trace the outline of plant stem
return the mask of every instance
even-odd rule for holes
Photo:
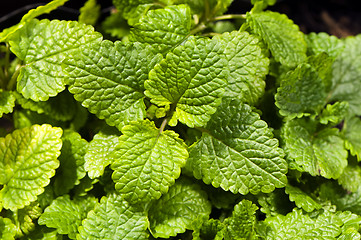
[[[2,67],[0,67],[0,85],[1,89],[5,89],[6,83],[6,78]]]

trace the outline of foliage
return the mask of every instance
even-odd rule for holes
[[[0,144],[0,239],[199,239],[360,239],[361,209],[361,168],[359,164],[361,153],[361,35],[340,39],[325,33],[304,34],[286,15],[267,10],[276,0],[252,0],[253,7],[240,14],[228,14],[232,1],[212,0],[113,0],[114,10],[107,16],[102,16],[100,1],[88,0],[81,9],[78,21],[40,19],[43,15],[65,4],[66,0],[56,0],[26,13],[19,23],[0,32],[0,115],[1,119]]]

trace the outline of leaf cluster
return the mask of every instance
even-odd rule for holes
[[[340,39],[324,33],[303,34],[287,15],[267,10],[275,0],[252,0],[253,7],[238,14],[228,14],[232,0],[113,0],[114,8],[104,19],[97,0],[88,0],[81,9],[78,21],[37,19],[42,15],[62,6],[67,0],[53,0],[48,4],[29,11],[18,24],[0,32],[0,115],[1,119],[0,140],[0,239],[193,239],[197,240],[248,239],[360,239],[361,209],[361,168],[359,162],[361,158],[361,35]]]

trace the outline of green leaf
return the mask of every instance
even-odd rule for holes
[[[349,150],[350,150],[351,155],[356,156],[359,162],[361,159],[361,119],[358,117],[353,117],[346,120],[344,126],[342,133],[343,133],[345,140],[345,147]]]
[[[343,120],[344,120],[345,116],[347,116],[349,108],[349,106],[348,102],[337,102],[333,104],[328,104],[327,103],[326,108],[324,108],[319,116],[319,119],[320,123],[325,124],[331,123],[338,124]]]
[[[231,193],[233,192],[225,191],[220,188],[214,188],[213,186],[207,185],[202,186],[202,187],[206,192],[210,201],[211,201],[213,207],[217,208],[218,209],[225,209],[230,210],[234,208],[235,203],[239,201],[241,196],[242,195],[236,194]],[[188,169],[181,169],[185,171]]]
[[[282,149],[278,148],[278,140],[274,138],[271,131],[265,122],[261,120],[258,114],[252,111],[251,107],[236,100],[225,99],[219,107],[217,112],[214,114],[203,132],[202,138],[195,144],[191,146],[186,168],[192,172],[197,179],[201,179],[207,184],[211,184],[215,187],[220,187],[225,190],[229,190],[234,193],[246,194],[250,192],[254,194],[261,192],[271,192],[277,187],[283,187],[287,184],[287,179],[285,175],[287,171],[287,166]]]
[[[326,183],[321,185],[320,188],[319,194],[321,199],[325,201],[329,201],[337,207],[337,210],[344,211],[350,211],[356,214],[361,215],[361,187],[358,188],[356,192],[351,192],[351,193],[344,189],[339,185],[335,182],[328,182]]]
[[[135,24],[131,30],[129,36],[129,40],[132,42],[140,42],[150,44],[154,46],[157,51],[162,52],[166,52],[173,48],[185,40],[186,37],[190,34],[191,22],[191,15],[189,7],[186,5],[177,5],[173,6],[169,6],[162,9],[150,10],[144,17],[140,19],[139,23]]]
[[[4,218],[0,216],[0,239],[9,240],[13,240],[15,239],[16,231],[16,227],[9,218]]]
[[[47,115],[43,114],[39,114],[35,112],[28,110],[21,109],[19,110],[14,111],[13,115],[14,125],[16,129],[24,128],[29,127],[36,124],[40,125],[43,124],[49,124],[53,126],[65,127],[65,125],[63,122],[59,121],[56,120]]]
[[[96,0],[87,0],[83,7],[80,8],[80,14],[78,20],[80,23],[84,23],[90,25],[95,25],[101,13],[101,7],[97,2]]]
[[[283,65],[293,67],[305,61],[306,61],[306,53],[307,47],[303,33],[298,29],[300,28],[291,21],[286,15],[275,12],[267,11],[257,13],[247,14],[247,22],[252,30],[253,33],[261,37],[265,43],[266,43],[274,58]]]
[[[359,240],[361,239],[361,235],[358,231],[360,227],[361,219],[361,217],[357,215],[347,211],[348,212],[337,212],[337,217],[341,219],[344,224],[342,227],[342,234],[337,238],[340,239]]]
[[[308,64],[311,65],[313,70],[317,72],[319,77],[323,80],[323,83],[327,92],[328,93],[329,93],[331,85],[331,81],[333,68],[334,58],[329,56],[327,53],[322,52],[322,53],[308,57]]]
[[[217,0],[215,1],[213,0],[208,2],[210,2],[210,7],[213,8],[212,11],[211,16],[215,17],[221,15],[227,11],[229,6],[230,6],[233,1],[234,0]],[[207,5],[207,3],[206,2],[205,5],[205,9]],[[213,5],[215,6],[212,6]]]
[[[312,33],[305,35],[305,41],[306,39],[308,49],[307,50],[309,55],[316,55],[324,52],[328,54],[330,56],[335,58],[336,57],[341,53],[344,47],[344,45],[343,41],[335,36],[324,33],[326,32],[316,33],[312,32]]]
[[[169,191],[151,205],[148,214],[150,230],[152,234],[155,238],[161,237],[162,238],[168,238],[171,236],[175,236],[186,231],[186,229],[191,229],[191,224],[194,219],[201,215],[209,216],[211,212],[211,205],[207,198],[206,193],[202,191],[199,185],[194,183],[190,179],[184,178],[180,178],[169,190]]]
[[[9,36],[10,36],[19,29],[21,29],[26,23],[35,18],[39,16],[50,12],[65,4],[68,0],[53,0],[47,4],[43,6],[40,6],[35,9],[31,9],[28,13],[24,15],[19,23],[9,28],[5,29],[1,32],[0,33],[0,42],[6,41]]]
[[[276,102],[276,106],[280,109],[280,114],[289,118],[301,117],[304,115],[316,113],[322,107],[325,102],[326,96],[326,90],[322,80],[319,76],[317,72],[308,64],[301,64],[294,70],[289,72],[282,77],[280,86],[277,90],[275,97]]]
[[[85,166],[84,164],[85,169],[88,173],[88,176],[92,179],[99,177],[103,175],[105,167],[106,167],[113,162],[113,157],[112,153],[119,142],[119,133],[111,130],[104,129],[95,135],[92,140],[89,144],[87,151],[84,157],[85,159]]]
[[[259,208],[249,200],[243,200],[236,205],[235,206],[231,217],[227,218],[224,222],[227,226],[225,234],[225,239],[234,240],[253,239],[251,238],[255,236],[256,212]]]
[[[63,235],[58,234],[56,230],[57,229],[51,229],[44,226],[37,225],[34,231],[33,231],[22,238],[19,239],[22,240],[61,240],[63,239]]]
[[[265,86],[264,78],[268,71],[269,60],[264,56],[258,44],[258,41],[256,37],[250,35],[246,32],[234,31],[230,33],[225,33],[215,38],[222,43],[225,47],[224,53],[226,58],[228,61],[228,67],[230,71],[228,82],[224,96],[227,97],[238,98],[246,103],[253,104],[257,103],[258,99],[264,94]]]
[[[153,5],[154,1],[155,0],[113,0],[112,2],[117,9],[123,16],[126,20],[127,18],[130,23],[136,23],[139,19],[139,18],[143,16],[149,8]]]
[[[264,4],[271,6],[275,4],[277,1],[278,0],[251,0],[251,3],[254,5],[258,3],[259,2],[264,2]]]
[[[35,229],[36,225],[36,219],[41,215],[42,211],[38,203],[35,202],[30,205],[18,210],[14,212],[10,212],[8,215],[9,218],[12,219],[15,224],[17,228],[17,238],[21,237],[22,236],[27,235]]]
[[[146,214],[140,206],[132,205],[122,199],[121,196],[113,193],[101,199],[100,204],[97,204],[93,210],[89,212],[81,227],[79,227],[79,234],[77,237],[78,240],[87,239],[85,240],[106,239],[127,239],[131,240],[140,239],[148,239],[148,234],[146,230],[149,223],[147,219]]]
[[[285,215],[290,212],[294,208],[294,204],[289,201],[289,197],[285,193],[284,189],[276,189],[276,190],[270,193],[266,194],[259,194],[257,199],[258,203],[261,207],[260,210],[268,216],[276,216],[280,214]]]
[[[336,59],[333,65],[333,69],[332,76],[333,74],[330,96],[330,101],[348,101],[350,108],[350,112],[357,115],[361,115],[361,80],[360,82],[361,74],[361,34],[360,36],[352,37],[345,39],[345,47]]]
[[[287,159],[291,162],[296,169],[302,172],[308,172],[313,176],[320,175],[326,178],[331,178],[335,179],[339,178],[347,164],[347,158],[348,154],[344,146],[344,142],[339,133],[338,129],[333,128],[331,129],[326,129],[316,132],[315,126],[313,122],[308,122],[302,119],[300,120],[293,120],[286,122],[282,130],[282,137],[285,144],[284,149],[287,155]]]
[[[0,90],[0,118],[4,115],[2,114],[7,114],[13,112],[13,109],[15,105],[15,101],[16,99],[13,92],[9,91],[5,91],[1,89]]]
[[[289,184],[287,184],[285,190],[285,191],[289,196],[290,201],[291,201],[295,202],[296,206],[300,208],[301,208],[307,212],[311,212],[315,210],[316,209],[318,210],[322,208],[322,205],[317,201],[313,198],[297,187],[295,187]]]
[[[21,105],[22,108],[37,112],[39,114],[45,114],[50,117],[57,120],[62,121],[67,121],[73,119],[76,113],[77,107],[76,105],[77,103],[73,98],[71,94],[67,91],[63,91],[56,96],[50,98],[46,101],[41,101],[37,102],[30,99],[25,99],[19,92],[14,92],[16,99],[17,103]]]
[[[192,16],[193,15],[195,14],[202,15],[205,9],[205,3],[209,4],[209,8],[211,8],[211,4],[213,7],[215,3],[216,5],[216,0],[210,0],[206,2],[203,0],[172,0],[173,4],[187,4],[189,7],[191,11]]]
[[[87,150],[88,145],[87,141],[81,138],[80,134],[71,130],[65,130],[62,137],[63,145],[61,151],[61,155],[59,156],[60,166],[57,170],[57,173],[54,179],[54,192],[58,195],[62,195],[68,193],[74,186],[79,184],[81,178],[85,177],[86,173],[84,167],[84,156]]]
[[[123,15],[119,12],[114,12],[116,13],[111,13],[111,15],[106,18],[101,24],[102,29],[105,33],[110,34],[111,37],[118,38],[122,38],[128,35],[130,30],[129,26],[126,21],[122,16]]]
[[[267,226],[267,235],[262,237],[266,239],[279,240],[295,239],[299,240],[304,239],[318,239],[323,240],[336,239],[341,233],[341,229],[344,223],[343,223],[342,219],[335,214],[327,210],[323,213],[315,217],[310,217],[309,215],[303,214],[301,210],[294,209],[293,211],[285,216],[281,215],[274,217],[268,218],[264,221]]]
[[[67,234],[70,239],[76,239],[76,235],[78,232],[78,228],[81,224],[83,219],[85,219],[89,211],[92,210],[97,202],[96,198],[88,196],[89,197],[79,197],[71,200],[68,194],[63,196],[59,197],[52,202],[50,206],[45,209],[43,214],[39,217],[38,224],[45,225],[49,228],[56,228],[59,234]]]
[[[148,77],[148,73],[161,58],[160,54],[155,54],[153,48],[139,43],[128,44],[126,45],[121,42],[112,43],[106,40],[98,44],[98,43],[86,46],[78,51],[70,58],[66,60],[66,69],[69,77],[68,84],[70,84],[69,91],[74,94],[75,99],[79,101],[92,113],[96,114],[99,118],[104,119],[110,125],[121,129],[127,122],[141,120],[145,118],[145,106],[143,100],[144,82]]]
[[[62,145],[61,137],[62,133],[62,129],[45,124],[40,126],[36,125],[18,130],[16,130],[4,138],[0,138],[0,182],[3,186],[0,192],[0,200],[4,208],[12,210],[20,209],[36,200],[37,196],[43,192],[45,186],[49,184],[51,177],[55,174],[55,170],[59,165],[57,158],[60,154],[60,149]]]
[[[349,162],[349,163],[343,171],[341,175],[338,180],[338,183],[345,189],[351,192],[356,192],[361,185],[361,167],[355,163],[350,161]]]
[[[9,41],[11,47],[11,51],[24,62],[18,77],[17,88],[18,92],[22,93],[25,98],[29,98],[35,101],[46,101],[49,97],[54,96],[65,89],[64,79],[65,75],[62,69],[61,62],[72,52],[79,48],[92,42],[99,42],[102,38],[101,34],[94,32],[94,28],[74,21],[60,21],[56,20],[50,21],[45,19],[41,21],[34,19],[26,23],[24,27],[20,29],[10,36]]]
[[[122,130],[123,135],[119,139],[119,144],[116,146],[111,167],[114,171],[112,178],[116,184],[115,187],[118,192],[121,193],[125,200],[131,203],[148,202],[154,199],[158,199],[162,194],[167,192],[169,188],[180,175],[180,168],[184,166],[188,156],[187,147],[183,141],[177,137],[179,135],[172,131],[165,131],[161,132],[155,126],[153,122],[147,121],[136,122],[125,126]]]
[[[226,225],[218,219],[212,219],[206,220],[208,219],[203,219],[207,216],[199,216],[193,223],[193,228],[194,230],[192,234],[193,238],[193,240],[202,240],[206,239],[219,240],[223,240],[224,238],[225,233],[226,229]]]
[[[214,39],[198,38],[192,37],[182,45],[177,47],[171,52],[167,54],[166,58],[156,65],[153,70],[149,73],[149,80],[145,80],[146,96],[151,97],[151,102],[159,106],[163,106],[172,105],[175,110],[174,118],[191,127],[197,127],[204,126],[211,116],[216,110],[221,101],[221,97],[224,93],[224,89],[228,75],[228,70],[226,67],[227,62],[223,57],[223,51],[222,44]]]

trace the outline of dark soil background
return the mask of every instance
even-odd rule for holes
[[[284,13],[298,25],[302,31],[306,33],[313,32],[325,32],[340,37],[345,37],[361,33],[361,8],[358,0],[279,0],[277,4],[269,8],[271,10]],[[42,4],[50,1],[18,0],[11,0],[1,5],[0,12],[0,30],[17,23],[28,10]],[[55,18],[71,20],[76,20],[78,16],[78,10],[85,2],[85,0],[71,0],[58,10],[53,11],[51,16]],[[232,13],[243,13],[251,9],[250,0],[234,0],[229,11]],[[97,0],[101,4],[105,15],[112,3],[112,0]]]

